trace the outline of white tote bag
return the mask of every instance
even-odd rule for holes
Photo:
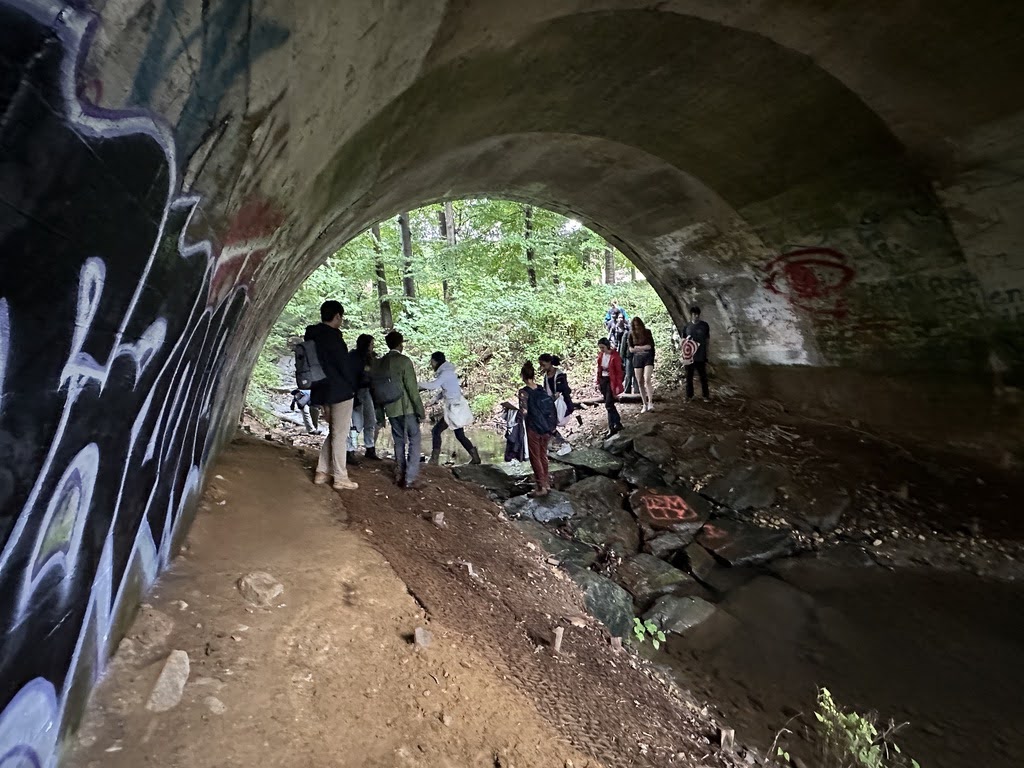
[[[453,401],[445,401],[444,410],[444,415],[446,423],[453,429],[465,428],[473,423],[474,419],[473,413],[469,404],[465,397],[461,397]]]

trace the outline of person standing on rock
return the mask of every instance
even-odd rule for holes
[[[557,427],[557,414],[554,401],[544,388],[536,382],[536,372],[532,362],[528,361],[522,366],[521,375],[524,386],[518,392],[519,408],[519,416],[526,430],[529,457],[535,480],[536,488],[528,494],[533,498],[546,496],[550,491],[548,444]]]
[[[710,329],[709,324],[701,319],[701,311],[699,306],[691,306],[690,311],[691,322],[686,325],[683,333],[684,339],[682,346],[682,350],[686,384],[686,400],[692,400],[694,396],[693,379],[695,371],[699,376],[701,385],[702,397],[705,402],[709,400],[709,392],[707,372],[708,349],[710,337]]]
[[[645,325],[641,318],[635,317],[631,323],[629,350],[633,369],[636,374],[638,387],[642,403],[641,413],[648,411],[653,411],[653,385],[655,354],[653,335]]]
[[[454,365],[447,360],[443,352],[437,351],[432,354],[429,363],[436,375],[432,381],[422,381],[418,383],[419,390],[440,391],[444,401],[443,405],[444,415],[432,428],[432,449],[429,463],[435,465],[439,463],[443,433],[447,428],[451,427],[456,438],[469,454],[471,464],[480,465],[481,461],[478,450],[465,434],[464,428],[473,422],[473,414],[470,406],[463,394]]]
[[[421,438],[420,423],[425,419],[425,410],[421,399],[412,361],[402,353],[405,339],[399,331],[392,331],[384,338],[390,351],[381,358],[373,372],[374,395],[391,425],[396,461],[396,481],[401,487],[412,490],[422,487],[417,483],[421,454]]]
[[[623,390],[623,369],[621,357],[617,351],[612,348],[609,339],[603,338],[598,341],[599,354],[597,364],[597,384],[602,396],[607,411],[609,428],[607,436],[611,436],[622,430],[621,418],[616,406],[616,400]]]
[[[325,484],[331,479],[335,490],[354,490],[359,486],[348,477],[346,445],[349,431],[352,422],[353,400],[356,388],[357,377],[353,371],[346,343],[340,330],[345,312],[339,301],[330,300],[323,303],[320,310],[321,323],[307,327],[304,339],[315,343],[317,356],[326,378],[311,385],[310,405],[323,407],[324,420],[328,422],[329,432],[323,443],[313,483]]]
[[[356,348],[349,353],[352,367],[358,378],[357,389],[354,401],[352,424],[347,443],[347,460],[349,464],[357,464],[358,460],[356,452],[359,432],[363,434],[365,457],[369,459],[377,459],[375,444],[377,425],[375,406],[372,396],[370,374],[376,359],[374,338],[368,334],[361,334],[357,339]]]

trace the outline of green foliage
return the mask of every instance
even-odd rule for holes
[[[657,624],[650,620],[644,621],[639,618],[634,617],[633,622],[633,631],[634,637],[638,643],[643,643],[647,637],[650,637],[653,646],[655,650],[659,649],[661,644],[666,641],[666,635],[658,628]]]
[[[401,280],[404,267],[397,219],[381,222],[380,256],[371,232],[360,234],[318,268],[297,291],[273,329],[250,386],[250,406],[265,406],[266,388],[271,385],[266,375],[292,336],[301,336],[306,325],[317,322],[319,306],[326,298],[337,298],[346,306],[346,338],[351,346],[360,332],[376,336],[378,350],[384,350],[374,265],[379,257],[385,268],[395,326],[406,337],[406,350],[425,377],[427,359],[434,350],[443,351],[459,370],[475,412],[482,415],[518,389],[520,365],[546,352],[560,355],[574,389],[590,388],[598,338],[604,334],[603,318],[610,301],[615,298],[632,316],[642,316],[663,351],[668,352],[673,326],[663,303],[645,279],[605,286],[601,281],[605,240],[572,220],[546,210],[533,209],[531,236],[526,238],[524,205],[509,201],[484,199],[454,202],[457,242],[453,247],[440,235],[438,203],[410,212],[416,299],[403,297]],[[531,247],[538,286],[529,285],[527,246]],[[660,354],[660,383],[676,355]],[[628,274],[629,264],[619,253],[620,275]]]
[[[814,728],[808,738],[817,750],[820,768],[921,768],[917,761],[904,755],[894,738],[907,723],[897,725],[892,720],[886,728],[880,729],[874,714],[864,715],[850,711],[845,711],[837,705],[828,689],[820,688],[818,695]],[[775,756],[789,762],[790,754],[779,746]]]

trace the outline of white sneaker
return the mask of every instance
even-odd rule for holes
[[[572,451],[572,447],[569,443],[565,443],[556,450],[556,455],[561,456],[568,454]]]
[[[647,410],[648,412],[652,412],[654,409],[653,404],[647,406]]]

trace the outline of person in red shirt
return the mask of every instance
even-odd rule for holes
[[[608,338],[603,338],[598,341],[599,353],[597,364],[597,384],[603,398],[608,414],[608,420],[609,428],[607,436],[614,435],[622,429],[621,418],[616,406],[617,397],[623,392],[624,371],[621,357],[617,351],[613,349]]]

